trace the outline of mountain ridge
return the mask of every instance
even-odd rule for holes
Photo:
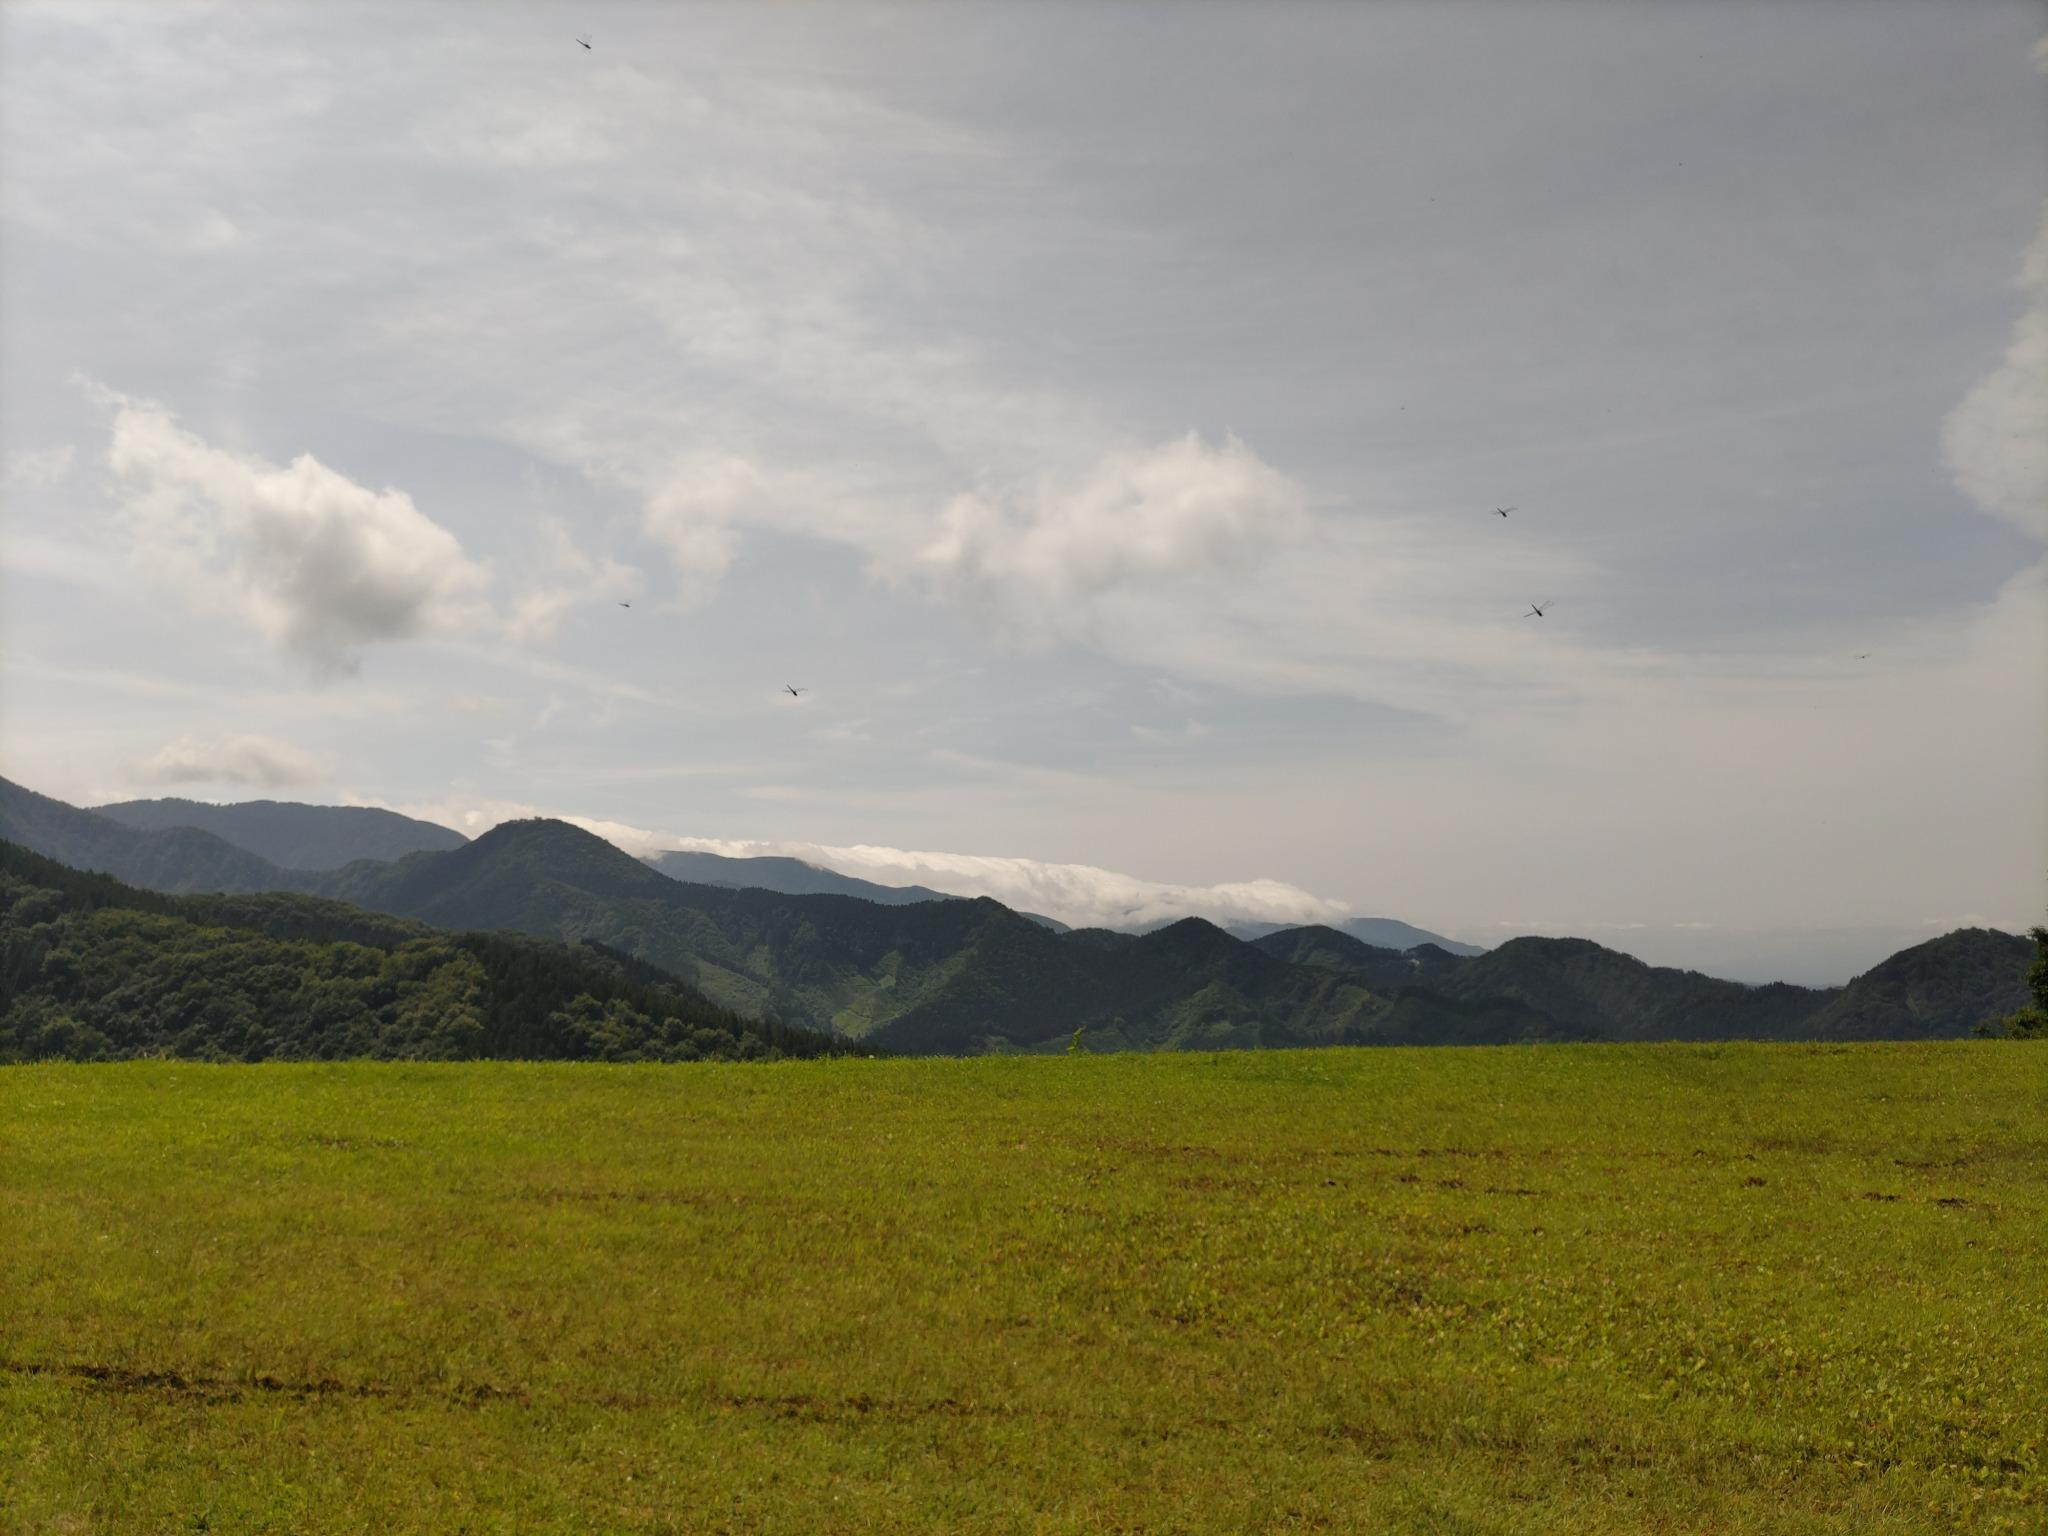
[[[841,1053],[840,1041],[733,1015],[674,977],[618,952],[521,935],[451,931],[298,893],[174,895],[139,890],[102,873],[81,872],[11,842],[0,841],[0,1061],[174,1056],[205,1060],[338,1059],[342,1058],[682,1060]]]
[[[572,824],[541,818],[508,822],[456,847],[324,871],[284,870],[196,828],[141,831],[0,781],[0,832],[44,853],[163,890],[295,891],[453,930],[502,929],[605,946],[678,975],[720,1007],[902,1051],[948,1052],[1061,1050],[1078,1030],[1086,1047],[1120,1049],[1591,1039],[1832,1039],[1952,1036],[2024,1005],[2028,940],[1987,930],[1962,930],[1900,953],[1843,988],[1758,987],[1652,966],[1584,939],[1523,938],[1469,957],[1428,942],[1397,951],[1365,944],[1334,925],[1278,929],[1248,943],[1198,917],[1137,934],[1090,929],[1061,935],[985,897],[885,904],[854,894],[798,894],[679,881]]]
[[[1298,927],[1329,927],[1364,944],[1403,952],[1421,944],[1432,944],[1452,955],[1471,957],[1487,952],[1483,947],[1448,938],[1399,920],[1380,917],[1348,917],[1329,924],[1291,924],[1264,922],[1244,922],[1229,924],[1225,930],[1250,943]]]
[[[88,809],[140,832],[196,827],[286,870],[333,870],[361,858],[389,860],[417,851],[447,851],[467,841],[461,832],[376,807],[314,805],[302,802],[259,800],[217,804],[172,797],[110,803]]]

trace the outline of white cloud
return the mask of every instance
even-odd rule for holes
[[[920,884],[958,896],[988,896],[1012,908],[1039,913],[1076,926],[1139,928],[1196,915],[1221,924],[1240,921],[1327,922],[1349,916],[1349,907],[1281,881],[1265,879],[1204,885],[1161,882],[1089,865],[1045,862],[1025,858],[906,850],[874,845],[835,846],[798,843],[754,844],[691,839],[677,845],[740,856],[773,852],[794,856],[849,875],[895,885]]]
[[[908,850],[869,844],[839,846],[787,840],[740,840],[685,837],[584,818],[565,818],[639,857],[674,849],[707,852],[738,858],[768,856],[792,857],[854,877],[892,886],[921,885],[959,897],[989,897],[1015,909],[1041,914],[1078,927],[1143,928],[1195,915],[1220,924],[1261,921],[1299,923],[1338,921],[1352,913],[1349,906],[1277,880],[1264,879],[1203,885],[1162,882],[1088,865],[1048,862],[1019,857]]]
[[[737,540],[735,525],[750,512],[761,508],[767,483],[761,471],[743,457],[725,456],[697,459],[676,468],[648,500],[642,524],[647,533],[666,547],[679,573],[694,586],[714,584],[730,568]]]
[[[2021,285],[2028,298],[2001,365],[1976,385],[1946,419],[1943,432],[1944,455],[1959,488],[1988,513],[2039,539],[2048,540],[2048,209],[2022,266]]]
[[[234,221],[216,211],[195,220],[183,236],[185,250],[195,254],[206,254],[226,250],[240,243],[243,238],[242,232]]]
[[[1183,578],[1228,572],[1242,574],[1303,534],[1309,522],[1304,491],[1233,438],[1213,449],[1193,433],[1145,452],[1110,455],[1076,491],[1042,497],[1018,516],[975,494],[958,497],[943,511],[940,534],[917,555],[917,569],[941,590],[970,602],[989,604],[1039,638],[1087,625],[1095,602],[1118,589],[1172,584]]]
[[[259,735],[245,735],[219,741],[202,741],[189,736],[180,737],[130,768],[133,781],[147,785],[232,784],[273,788],[306,786],[326,779],[329,769],[319,758],[300,749]]]
[[[25,450],[11,454],[7,460],[4,476],[0,476],[0,482],[10,487],[45,487],[57,484],[69,477],[75,460],[75,447],[67,443],[38,450]]]
[[[178,587],[195,607],[230,606],[320,676],[353,670],[361,646],[405,638],[472,618],[471,596],[486,583],[486,573],[466,557],[454,536],[420,512],[409,496],[393,487],[374,492],[304,454],[282,467],[212,446],[178,425],[164,406],[96,390],[117,407],[107,462],[122,480],[122,521],[138,567]]]
[[[557,578],[554,583],[531,590],[518,599],[507,622],[508,631],[515,640],[530,641],[551,639],[568,612],[577,607],[610,606],[637,596],[642,586],[638,571],[608,556],[591,557],[577,542],[565,522],[550,516],[542,521],[538,552],[541,564]]]

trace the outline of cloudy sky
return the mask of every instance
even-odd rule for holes
[[[2048,6],[1572,4],[1504,5],[4,6],[0,38],[0,774],[80,803],[147,794],[391,804],[474,832],[519,813],[579,816],[627,846],[801,852],[857,873],[992,894],[1073,920],[1390,914],[1476,942],[1561,931],[1733,976],[1833,980],[1948,926],[2039,921],[2048,895]]]

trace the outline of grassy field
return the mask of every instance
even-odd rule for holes
[[[2048,1046],[1979,1041],[1942,1045],[1561,1047],[631,1068],[526,1065],[46,1066],[0,1069],[0,1526],[11,1531],[863,1531],[1924,1532],[2048,1530]]]

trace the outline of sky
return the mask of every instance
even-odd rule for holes
[[[1739,979],[1834,982],[1954,926],[2040,922],[2048,888],[2048,5],[1995,3],[803,5],[85,5],[0,6],[0,774],[82,805],[149,795],[387,805],[474,833],[521,814],[571,817],[628,848],[795,853],[865,877],[990,895],[1076,923],[1394,916],[1475,943],[1560,932]]]

